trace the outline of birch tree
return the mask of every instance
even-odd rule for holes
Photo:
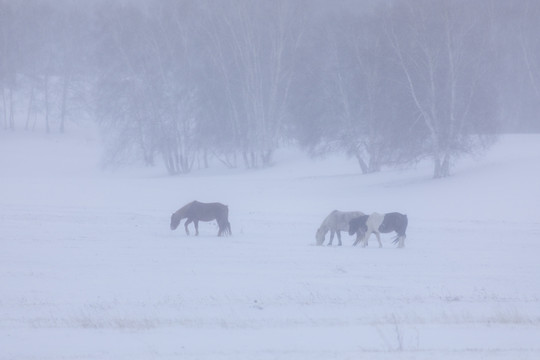
[[[101,75],[97,90],[99,116],[104,126],[111,130],[110,147],[111,160],[118,159],[135,151],[142,156],[146,164],[153,165],[155,155],[160,155],[169,174],[187,173],[191,170],[198,147],[195,136],[198,125],[196,99],[197,89],[189,78],[189,60],[190,52],[185,43],[191,38],[188,32],[188,15],[179,10],[182,3],[170,1],[155,5],[149,4],[145,11],[136,6],[116,8],[117,14],[105,20],[105,25],[112,35],[105,37],[101,47],[102,61],[108,65],[108,70]],[[121,22],[115,21],[119,17],[123,18]]]
[[[0,115],[3,119],[3,125],[4,129],[9,129],[14,130],[15,126],[14,119],[14,99],[13,95],[16,84],[17,62],[19,61],[16,40],[16,27],[13,4],[5,2],[0,2],[0,85],[1,95],[0,104],[2,111]]]
[[[336,58],[337,68],[335,72],[338,98],[341,105],[342,126],[340,140],[347,151],[356,158],[363,173],[378,172],[382,166],[406,161],[415,157],[417,150],[414,145],[422,141],[421,131],[415,125],[414,117],[409,104],[402,95],[403,88],[392,79],[396,74],[396,66],[392,61],[391,50],[383,34],[379,19],[368,15],[351,19],[350,26],[344,28],[338,37],[343,45],[344,50]]]
[[[236,140],[246,167],[268,166],[271,162],[273,153],[278,146],[287,112],[287,106],[290,99],[290,89],[293,76],[293,66],[298,49],[301,36],[301,5],[299,1],[292,2],[284,0],[266,1],[235,0],[227,3],[227,7],[212,6],[213,24],[209,32],[211,50],[223,84],[223,94],[227,97],[228,115],[232,118],[231,122]]]
[[[527,75],[536,97],[540,102],[540,41],[538,35],[540,28],[538,21],[540,14],[540,4],[536,1],[528,0],[524,2],[523,11],[523,18],[519,25],[519,32],[518,39],[522,57]]]
[[[419,155],[424,135],[414,115],[414,110],[403,92],[405,88],[395,80],[401,70],[395,63],[392,50],[384,34],[379,14],[341,14],[324,20],[324,24],[318,24],[322,30],[313,34],[310,47],[318,50],[303,57],[302,68],[298,69],[304,83],[300,91],[296,90],[296,95],[305,106],[299,106],[297,117],[304,120],[297,121],[302,142],[309,145],[315,154],[323,154],[330,151],[345,152],[356,159],[362,172],[366,174],[379,171],[384,166],[407,162]]]
[[[486,22],[480,6],[475,2],[458,0],[452,1],[436,0],[402,1],[395,6],[388,27],[388,35],[394,49],[397,61],[402,69],[410,97],[414,104],[429,133],[429,153],[433,160],[434,166],[433,176],[437,178],[449,176],[453,161],[461,154],[469,152],[485,143],[483,137],[495,121],[493,113],[482,113],[494,108],[495,102],[485,95],[489,65],[489,50],[486,33]]]

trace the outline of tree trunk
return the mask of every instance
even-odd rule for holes
[[[4,129],[7,129],[8,127],[8,121],[7,108],[5,92],[3,88],[2,89],[2,94],[4,118]]]
[[[450,155],[447,153],[446,153],[443,160],[441,167],[441,173],[442,177],[446,177],[450,176]]]
[[[438,153],[434,155],[434,176],[432,176],[436,179],[447,177],[450,175],[450,155],[446,152],[443,157]]]
[[[358,162],[362,172],[362,174],[366,174],[369,173],[369,168],[367,164],[358,152],[357,153],[356,151],[355,156]]]
[[[14,112],[15,106],[13,96],[13,89],[11,86],[9,89],[9,103],[8,105],[8,100],[6,98],[6,94],[4,89],[2,89],[2,96],[4,115],[4,129],[8,129],[13,130],[15,129],[14,116]],[[8,108],[9,106],[9,110],[8,112]]]
[[[28,107],[27,116],[25,127],[25,130],[29,130],[30,121],[31,117],[32,109],[34,102],[34,87],[32,86],[30,94],[30,98]]]
[[[15,130],[14,113],[15,106],[13,96],[13,87],[11,87],[10,90],[10,111],[9,126],[10,130]]]
[[[209,168],[208,151],[206,147],[204,149],[203,156],[203,160],[204,168],[207,169]]]
[[[441,178],[441,170],[442,166],[440,157],[437,153],[435,156],[434,154],[434,167],[433,178],[436,179]]]
[[[66,75],[64,78],[62,93],[61,115],[60,118],[60,127],[59,129],[60,133],[64,133],[65,129],[65,122],[67,105],[67,101],[68,87],[69,77]]]
[[[48,133],[50,132],[49,117],[49,76],[45,74],[45,120],[46,132]]]
[[[2,107],[4,110],[4,129],[7,129],[7,114],[6,97],[6,93],[4,92],[4,88],[2,88]]]
[[[267,167],[271,165],[273,153],[273,150],[266,150],[268,151],[263,151],[261,155],[262,159],[262,165],[263,167]]]

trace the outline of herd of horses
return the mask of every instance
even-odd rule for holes
[[[402,249],[406,236],[406,231],[408,224],[408,220],[407,215],[396,212],[382,214],[378,213],[374,213],[367,215],[359,211],[346,212],[334,210],[326,217],[316,232],[316,245],[324,245],[326,234],[330,231],[330,240],[328,245],[331,246],[335,235],[337,235],[338,241],[338,246],[342,246],[341,231],[347,231],[351,236],[356,234],[356,239],[353,245],[355,246],[361,243],[364,248],[368,245],[368,240],[371,234],[375,234],[381,248],[382,244],[380,237],[380,233],[388,233],[395,232],[397,235],[392,242]],[[218,202],[212,203],[205,203],[194,201],[187,204],[172,214],[170,225],[171,230],[175,230],[180,224],[181,220],[186,219],[184,226],[187,235],[190,235],[188,225],[193,223],[195,228],[195,235],[199,235],[198,226],[199,221],[216,221],[219,229],[217,236],[232,235],[232,231],[228,218],[229,211],[227,206]]]
[[[381,214],[376,212],[368,215],[358,211],[352,212],[346,212],[334,210],[326,217],[317,231],[316,236],[316,241],[317,245],[322,245],[325,241],[326,234],[330,231],[330,240],[328,245],[332,245],[334,235],[337,235],[340,247],[342,245],[340,231],[347,231],[351,236],[356,234],[356,239],[353,245],[355,246],[360,242],[364,248],[368,245],[368,240],[371,234],[375,234],[381,248],[382,244],[380,237],[380,233],[389,233],[394,232],[397,234],[393,241],[394,244],[398,244],[400,248],[404,247],[404,243],[406,236],[406,231],[408,224],[408,220],[407,215],[396,212]]]

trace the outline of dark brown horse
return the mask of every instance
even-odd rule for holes
[[[197,201],[193,201],[184,206],[172,214],[170,226],[171,230],[176,230],[182,219],[186,218],[185,227],[186,234],[189,235],[188,225],[193,221],[196,232],[196,236],[199,234],[198,229],[198,221],[209,221],[216,220],[218,224],[219,230],[217,236],[228,235],[232,235],[230,224],[228,220],[228,206],[220,203],[202,203]]]
[[[357,238],[353,245],[357,245],[361,240],[364,247],[368,246],[368,239],[373,232],[375,234],[379,243],[379,247],[382,247],[382,244],[379,233],[388,233],[396,231],[397,235],[393,242],[394,244],[398,242],[398,247],[403,248],[408,224],[408,219],[407,215],[396,212],[383,214],[373,213],[370,215],[364,215],[350,220],[349,225],[349,235],[357,234]]]

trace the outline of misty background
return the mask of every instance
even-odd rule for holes
[[[175,0],[149,1],[0,0],[0,122],[4,131],[69,132],[71,124],[83,121],[97,122],[103,134],[106,163],[114,166],[135,162],[166,167],[168,174],[181,174],[219,162],[228,167],[258,168],[272,165],[275,150],[295,143],[318,157],[335,151],[354,157],[363,173],[377,172],[384,166],[405,166],[426,158],[432,161],[434,178],[449,176],[454,163],[462,156],[480,153],[496,141],[497,133],[540,132],[540,1],[530,0],[515,1],[497,0],[467,1],[462,0],[342,1],[274,0],[249,1]]]

